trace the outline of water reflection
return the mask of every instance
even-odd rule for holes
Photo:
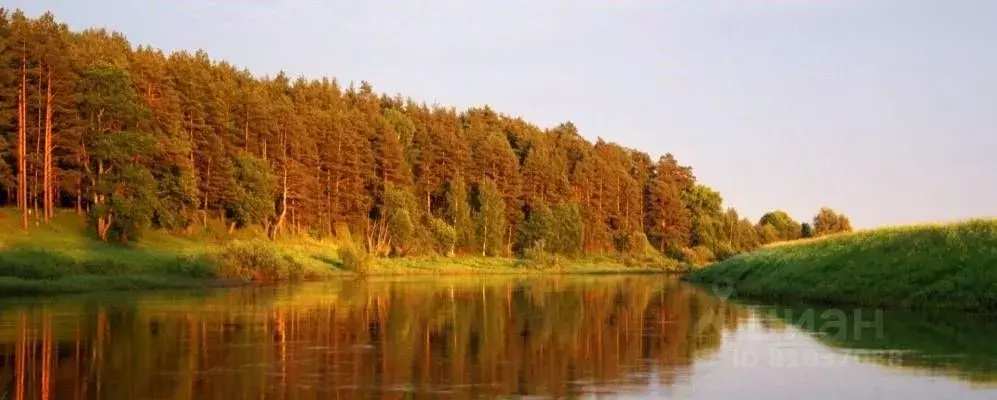
[[[993,316],[950,312],[921,313],[843,308],[834,309],[822,308],[771,308],[760,309],[764,320],[773,325],[788,324],[811,335],[821,342],[864,361],[870,361],[884,366],[950,376],[980,384],[997,382],[997,323]]]
[[[658,385],[672,385],[688,378],[694,360],[718,352],[723,335],[745,321],[750,312],[666,277],[629,277],[469,278],[417,278],[397,280],[342,281],[299,286],[193,292],[60,298],[55,301],[0,305],[0,399],[171,398],[314,399],[368,397],[395,398],[429,397],[472,398],[506,395],[544,395],[566,397]]]
[[[994,394],[976,389],[997,381],[997,320],[964,314],[918,314],[844,309],[750,308],[723,301],[672,278],[655,276],[584,277],[476,278],[469,277],[350,280],[295,286],[138,294],[108,294],[0,303],[0,399],[172,399],[485,398],[534,395],[562,398],[615,395],[677,396],[695,398],[817,398],[850,389],[849,398],[875,398],[882,392],[989,398]],[[925,379],[926,375],[957,377],[953,379]]]

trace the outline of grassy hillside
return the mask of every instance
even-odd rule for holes
[[[690,274],[687,279],[700,283],[730,287],[735,295],[780,302],[801,302],[907,308],[948,308],[997,313],[997,220],[973,220],[959,223],[939,225],[924,225],[878,229],[827,238],[773,246],[731,258]]]
[[[105,290],[189,287],[298,280],[318,280],[355,273],[344,268],[336,242],[303,237],[288,238],[270,242],[260,230],[238,230],[231,234],[221,222],[180,234],[156,230],[147,231],[136,244],[107,243],[97,240],[83,217],[67,211],[60,212],[50,224],[35,224],[26,232],[21,229],[16,209],[0,209],[0,295],[35,294]],[[464,257],[418,257],[374,260],[365,273],[374,275],[451,274],[607,273],[630,272],[661,272],[660,267],[626,267],[610,256],[568,260],[559,257],[557,268],[543,269],[523,260],[506,258]]]

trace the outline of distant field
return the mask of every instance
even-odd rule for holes
[[[944,224],[930,224],[876,229],[824,238],[788,242],[766,247],[755,252],[740,255],[692,273],[687,277],[690,281],[711,285],[730,286],[736,295],[779,302],[801,302],[923,309],[944,308],[997,313],[997,220],[990,219]]]

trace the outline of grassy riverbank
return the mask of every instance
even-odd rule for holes
[[[833,304],[849,304],[877,307],[927,309],[940,308],[997,313],[997,220],[973,220],[950,224],[883,228],[821,239],[787,243],[734,257],[690,274],[687,278],[692,281],[731,290],[737,296],[780,302],[799,302]]]
[[[261,231],[243,230],[231,233],[223,226],[209,225],[181,234],[153,230],[145,233],[137,244],[124,245],[97,241],[88,230],[83,218],[70,212],[59,213],[50,224],[38,224],[24,233],[13,210],[3,208],[0,212],[0,295],[41,294],[111,290],[199,287],[302,280],[318,280],[357,274],[344,266],[336,242],[304,237],[287,238],[272,242],[264,239]],[[554,268],[538,268],[537,263],[514,258],[468,257],[426,257],[373,260],[365,272],[370,275],[596,273],[662,272],[662,267],[626,266],[611,257],[591,257],[579,259],[558,258]]]

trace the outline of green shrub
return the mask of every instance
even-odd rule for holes
[[[454,255],[454,249],[457,239],[457,232],[453,226],[438,218],[434,218],[430,220],[430,228],[433,238],[434,246],[439,254],[444,254],[450,256]]]
[[[358,245],[351,243],[346,243],[337,249],[338,254],[344,269],[362,274],[368,272],[374,262],[374,257]]]
[[[726,243],[722,243],[718,245],[713,253],[717,261],[722,261],[734,256],[740,253],[734,249],[730,244]]]
[[[614,261],[622,264],[628,267],[634,267],[653,268],[665,270],[679,270],[679,263],[676,259],[669,258],[653,247],[644,233],[636,231],[634,232],[621,232],[614,235],[614,243],[616,250]]]
[[[257,282],[275,282],[283,280],[289,280],[300,279],[303,275],[303,266],[289,255],[279,253],[273,245],[260,243],[233,242],[226,246],[217,259],[217,274],[220,278],[235,279]]]
[[[542,202],[538,202],[530,204],[529,211],[524,221],[518,229],[518,236],[516,240],[516,249],[520,254],[524,254],[536,243],[542,241],[549,244],[553,237],[553,215],[551,210],[547,205]]]
[[[615,261],[622,264],[627,267],[653,268],[668,271],[677,271],[681,269],[678,261],[664,256],[657,256],[647,255],[643,256],[621,253],[616,257]]]
[[[711,250],[705,246],[700,245],[692,248],[683,248],[679,250],[681,260],[693,265],[705,265],[715,260],[715,256]]]
[[[305,269],[303,264],[302,264],[290,255],[283,255],[284,267],[282,271],[284,279],[294,281],[302,280],[305,276]]]
[[[561,257],[546,251],[545,244],[542,240],[536,242],[531,246],[524,250],[524,260],[523,265],[529,268],[544,270],[563,270],[564,266]]]
[[[613,242],[615,250],[620,253],[635,254],[640,254],[642,247],[636,234],[629,232],[618,232],[613,235]]]
[[[417,246],[418,240],[415,222],[419,220],[419,205],[411,191],[388,184],[384,194],[383,217],[387,224],[387,229],[391,239],[392,254],[397,255],[406,255]]]

